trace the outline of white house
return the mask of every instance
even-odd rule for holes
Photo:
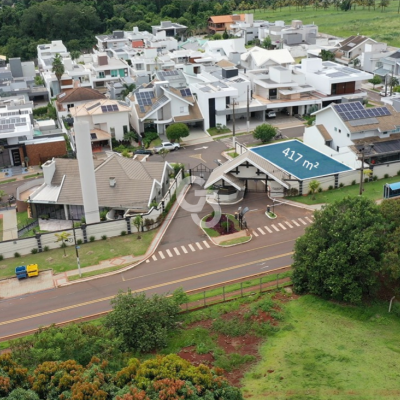
[[[240,63],[240,55],[246,52],[245,43],[245,38],[238,38],[236,39],[230,39],[222,40],[208,41],[204,44],[203,48],[205,52],[205,56],[212,57],[215,63],[221,60],[221,59],[225,59],[229,60],[237,65]]]
[[[152,26],[152,31],[153,35],[155,35],[160,32],[164,31],[167,37],[173,37],[184,33],[187,28],[186,26],[178,23],[167,21],[161,21],[160,25],[158,25]]]
[[[279,65],[283,67],[286,67],[294,63],[295,61],[289,51],[285,49],[273,50],[268,50],[255,46],[245,53],[241,55],[241,66],[248,70],[255,70],[264,69],[273,66]]]
[[[56,54],[60,54],[62,56],[68,56],[68,52],[66,47],[61,40],[55,40],[48,44],[41,44],[37,46],[37,52],[39,69],[44,71],[52,69],[52,65],[53,59],[56,55]]]
[[[315,125],[305,129],[304,139],[305,143],[353,168],[361,167],[360,159],[360,146],[374,144],[373,148],[368,153],[365,159],[367,166],[371,168],[376,165],[393,162],[400,160],[400,114],[389,106],[370,108],[364,108],[360,101],[331,105],[314,113],[316,117]]]
[[[81,120],[89,122],[90,131],[102,138],[101,141],[108,141],[110,137],[120,141],[124,140],[124,134],[128,132],[130,126],[129,121],[130,107],[124,102],[106,99],[104,100],[101,99],[89,102],[70,108],[70,113],[76,122]]]

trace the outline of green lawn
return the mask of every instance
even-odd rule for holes
[[[43,173],[35,173],[37,174],[27,175],[22,178],[25,179],[38,178],[43,176]]]
[[[374,400],[378,399],[397,400],[400,396],[398,362],[400,350],[400,307],[388,315],[387,304],[358,307],[337,305],[312,296],[303,296],[297,300],[288,302],[284,306],[284,320],[278,333],[268,338],[261,348],[262,359],[242,380],[244,397],[256,400],[273,399],[277,400],[284,399],[346,400],[351,399]]]
[[[111,238],[81,245],[79,251],[81,267],[96,265],[101,261],[120,256],[133,254],[135,256],[143,255],[146,251],[155,235],[157,230],[142,233],[140,241],[135,234]],[[56,249],[45,252],[23,256],[17,258],[5,259],[0,262],[0,278],[5,277],[14,276],[15,267],[19,265],[24,265],[32,263],[37,263],[40,269],[44,269],[53,268],[54,272],[63,272],[75,269],[77,268],[75,250],[73,246],[68,246],[66,249],[67,258],[63,256],[63,249]]]
[[[10,178],[12,179],[8,179],[0,182],[0,186],[2,184],[12,183],[10,182],[14,182],[18,179],[14,178]]]
[[[209,214],[204,217],[203,218],[201,224],[203,230],[211,237],[216,237],[220,236],[218,232],[215,230],[211,228],[206,228],[205,225],[205,218],[209,216],[211,214]],[[233,215],[229,214],[228,215],[229,219],[234,222],[234,225],[237,231],[240,231],[240,228],[238,220],[235,219]]]
[[[0,220],[0,238],[2,242],[3,239],[3,217],[1,217]]]
[[[309,6],[305,9],[302,8],[298,10],[294,7],[283,7],[274,11],[270,9],[266,11],[257,9],[253,18],[271,21],[284,20],[288,25],[294,19],[299,19],[305,24],[310,24],[315,23],[318,27],[319,32],[325,33],[346,38],[346,37],[357,34],[368,36],[378,41],[386,42],[392,46],[400,47],[399,16],[397,10],[399,3],[398,1],[391,1],[388,7],[382,13],[378,6],[375,10],[357,6],[355,10],[345,12],[340,10],[338,11],[332,6],[325,10],[321,8],[317,10]],[[253,10],[246,11],[253,13]],[[245,11],[236,11],[242,13]]]
[[[298,202],[309,205],[325,203],[332,203],[343,198],[347,196],[359,196],[359,184],[354,184],[356,185],[346,186],[341,188],[330,190],[324,191],[320,193],[316,193],[314,201],[312,195],[289,197],[290,200]],[[363,196],[375,201],[383,198],[383,185],[386,183],[392,183],[400,181],[400,176],[396,176],[394,177],[386,178],[372,182],[364,183],[364,189]]]
[[[148,147],[149,149],[150,147],[150,149],[161,145],[162,141],[161,138],[157,137],[159,138],[153,140]]]
[[[35,219],[29,218],[26,210],[23,212],[17,212],[17,223],[18,229],[20,229],[29,224],[35,221]]]
[[[212,127],[207,130],[208,133],[212,136],[228,133],[231,133],[231,130],[228,128],[223,128],[217,129],[216,127]]]

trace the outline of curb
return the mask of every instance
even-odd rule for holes
[[[133,268],[138,266],[143,263],[153,255],[157,248],[165,233],[173,219],[178,210],[181,203],[189,190],[191,186],[187,185],[186,189],[184,189],[184,194],[181,198],[181,202],[176,202],[175,205],[177,206],[172,209],[172,213],[168,214],[166,217],[167,222],[163,232],[158,239],[152,239],[157,240],[152,251],[147,255],[146,253],[143,257],[143,259],[135,263],[122,268],[119,270],[113,271],[106,273],[97,275],[90,277],[79,279],[61,284],[56,287],[62,287],[89,281],[96,279],[102,278],[119,274],[128,271]],[[154,242],[152,242],[150,246],[152,246]]]
[[[214,242],[214,241],[207,233],[203,228],[201,225],[201,223],[203,219],[201,219],[200,222],[199,226],[200,228],[204,233],[210,240],[213,244],[219,247],[226,248],[232,247],[240,245],[247,243],[252,240],[253,237],[250,233],[250,239],[245,242],[229,245],[222,245]],[[233,214],[229,214],[227,215],[231,215]]]

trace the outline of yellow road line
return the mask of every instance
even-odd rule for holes
[[[241,268],[250,265],[260,262],[272,260],[291,255],[294,253],[292,252],[286,253],[271,257],[261,259],[218,270],[185,278],[180,279],[139,289],[132,291],[133,292],[143,292],[145,291],[175,284],[212,275]],[[102,298],[81,303],[57,309],[47,311],[11,320],[0,322],[0,326],[7,325],[18,322],[39,317],[56,313],[72,309],[89,305],[94,304],[105,301],[110,300],[116,296],[108,296],[103,298]],[[125,281],[136,279],[138,278],[131,278]]]

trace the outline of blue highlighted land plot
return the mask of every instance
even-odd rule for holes
[[[353,169],[337,161],[314,149],[297,140],[292,140],[269,145],[261,146],[249,150],[262,157],[279,168],[298,179],[303,180],[339,173],[352,170]]]

